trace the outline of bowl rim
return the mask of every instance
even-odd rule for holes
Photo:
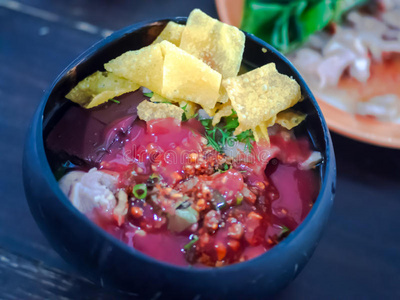
[[[262,254],[247,261],[233,264],[219,268],[192,268],[176,265],[162,261],[147,255],[129,246],[125,243],[111,235],[93,222],[71,204],[67,197],[61,190],[48,162],[45,151],[43,135],[43,116],[46,105],[50,95],[60,80],[71,70],[83,62],[89,59],[100,49],[104,47],[109,43],[121,38],[141,28],[171,21],[181,23],[186,22],[187,17],[173,17],[140,22],[130,25],[115,32],[92,45],[69,64],[56,78],[45,92],[37,108],[32,120],[31,127],[32,138],[35,142],[36,152],[38,160],[37,162],[42,171],[43,178],[54,194],[61,201],[65,207],[79,219],[103,238],[117,247],[126,252],[139,258],[148,264],[163,268],[170,271],[189,273],[202,273],[207,274],[214,273],[219,275],[248,268],[255,263],[267,260],[284,249],[288,248],[297,241],[301,239],[301,233],[312,224],[310,224],[316,215],[324,209],[323,206],[327,205],[333,201],[333,194],[330,199],[324,195],[326,190],[334,188],[336,175],[336,169],[334,152],[328,129],[320,108],[305,81],[291,63],[279,52],[274,48],[262,40],[249,33],[245,32],[246,39],[252,39],[273,53],[289,67],[296,74],[299,79],[299,83],[305,93],[309,95],[309,99],[312,103],[316,111],[322,127],[324,137],[325,155],[325,170],[321,177],[323,178],[318,195],[311,210],[300,224],[289,236],[269,250]]]

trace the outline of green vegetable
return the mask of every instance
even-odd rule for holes
[[[206,133],[205,136],[208,140],[208,144],[212,146],[216,151],[222,152],[222,148],[227,144],[229,146],[233,146],[232,142],[237,141],[245,143],[250,153],[253,147],[251,143],[255,140],[251,130],[247,130],[236,136],[232,134],[239,125],[239,124],[236,112],[232,109],[232,114],[229,116],[224,118],[223,126],[219,124],[215,126],[212,126],[212,119],[205,119],[199,120],[205,128]]]
[[[241,205],[243,201],[244,198],[242,194],[241,194],[237,196],[236,199],[236,205]]]
[[[116,102],[114,103],[120,104],[120,101],[115,99],[109,99],[109,101]]]
[[[154,173],[150,175],[149,178],[152,179],[156,179],[161,180],[161,176],[158,174]]]
[[[152,97],[154,93],[152,92],[148,92],[150,93],[143,93],[144,96],[151,98]]]
[[[187,109],[187,105],[189,104],[186,104],[182,107],[181,107],[184,111],[184,113],[182,115],[182,121],[186,121],[190,118],[187,117],[187,112],[188,114]]]
[[[190,242],[185,245],[184,245],[183,249],[187,251],[188,250],[199,240],[199,237],[196,235],[190,235],[190,240],[191,238]]]
[[[136,199],[142,199],[146,198],[147,194],[147,188],[146,184],[138,184],[136,185],[135,185],[132,192]]]
[[[246,146],[250,153],[253,148],[252,142],[255,141],[254,136],[251,131],[252,130],[247,130],[243,132],[236,136],[239,141],[245,143]]]
[[[230,167],[228,164],[224,163],[223,165],[223,169],[220,169],[219,171],[220,173],[224,173],[230,169],[232,169],[232,164]]]
[[[288,227],[284,226],[282,226],[282,231],[279,233],[278,238],[280,239],[288,235],[291,231]]]
[[[226,140],[229,136],[229,134],[226,134],[220,127],[216,126],[212,126],[212,119],[204,119],[200,121],[204,127],[206,132],[205,136],[208,140],[208,144],[212,146],[213,148],[219,152],[223,151],[222,150],[222,146],[225,144]]]
[[[355,7],[366,3],[369,0],[339,0],[335,1],[329,0],[246,0],[242,22],[241,29],[254,34],[260,37],[279,50],[286,53],[292,51],[306,41],[308,37],[317,31],[321,30],[331,22],[335,22],[340,21],[344,13]]]

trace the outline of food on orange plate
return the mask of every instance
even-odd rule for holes
[[[381,121],[400,123],[400,91],[398,83],[400,78],[400,5],[399,1],[369,1],[370,5],[375,2],[381,6],[367,6],[349,13],[342,24],[333,26],[328,30],[315,34],[306,45],[290,55],[291,60],[304,77],[317,97],[338,108],[354,114],[376,117]]]
[[[186,26],[170,22],[153,44],[138,50],[126,52],[105,64],[106,73],[97,72],[81,82],[68,94],[68,98],[82,106],[72,105],[45,140],[48,148],[63,164],[55,173],[61,188],[75,207],[108,232],[137,250],[162,261],[180,265],[209,266],[218,267],[248,260],[269,250],[295,230],[309,212],[319,192],[320,182],[317,165],[323,160],[321,154],[313,150],[306,133],[296,135],[292,129],[305,119],[306,115],[291,108],[301,99],[300,87],[296,81],[278,72],[273,62],[244,74],[238,74],[244,48],[244,35],[236,28],[223,24],[196,9],[190,15]],[[98,106],[88,105],[103,89],[85,87],[87,82],[100,75],[108,91],[112,92],[110,101],[98,101]],[[122,80],[129,88],[121,95],[117,80]],[[82,92],[86,98],[80,101]]]

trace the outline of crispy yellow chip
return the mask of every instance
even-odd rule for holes
[[[221,74],[212,69],[205,63],[172,44],[167,41],[164,41],[156,45],[161,45],[164,54],[163,85],[161,95],[169,99],[178,99],[193,102],[199,104],[203,107],[210,108],[214,107],[219,97],[219,91],[221,83]]]
[[[217,111],[214,116],[213,119],[212,124],[213,126],[217,125],[220,121],[222,117],[230,116],[232,113],[233,108],[231,102],[229,101],[223,104],[217,105]]]
[[[210,17],[198,9],[194,9],[189,15],[186,26],[182,33],[181,42],[179,47],[187,52],[204,61],[215,70],[222,74],[223,78],[233,77],[237,75],[241,64],[244,49],[245,37],[243,33],[237,28],[223,23]]]
[[[108,100],[126,93],[137,90],[140,86],[130,81],[110,73],[98,71],[80,81],[66,96],[66,98],[81,105],[86,108],[92,108],[108,101]]]
[[[264,139],[268,141],[269,143],[268,127],[274,125],[276,118],[277,117],[274,117],[269,120],[261,123],[253,129],[252,130],[253,135],[256,142],[257,142],[261,139]]]
[[[273,124],[278,113],[296,104],[301,99],[301,92],[300,87],[296,81],[285,75],[281,74],[277,71],[274,63],[270,63],[240,76],[223,80],[223,84],[232,103],[233,109],[237,112],[239,121],[239,126],[234,133],[236,135],[246,130],[251,129],[255,132],[257,127],[262,126],[260,132],[268,139],[265,126],[269,126]]]
[[[205,107],[203,108],[205,112],[206,112],[208,116],[212,117],[216,115],[215,114],[218,108],[216,105],[215,107],[210,109],[210,108]]]
[[[163,79],[163,68],[164,56],[161,47],[161,43],[142,48],[139,50],[126,52],[118,57],[105,64],[104,66],[107,71],[112,72],[118,76],[128,79],[138,84],[147,88],[156,93],[161,94]]]
[[[159,43],[163,41],[164,40],[166,40],[172,43],[177,46],[179,46],[181,40],[181,36],[183,31],[185,27],[184,25],[181,25],[174,22],[170,21],[159,35],[154,41],[153,44]]]
[[[188,119],[193,117],[196,113],[199,108],[199,106],[195,103],[182,100],[179,100],[167,99],[155,93],[154,93],[152,97],[150,99],[151,102],[164,103],[169,103],[167,102],[174,103],[178,103],[180,107],[184,110],[185,114]]]
[[[158,94],[154,93],[153,94],[153,95],[150,99],[151,102],[163,103],[168,101],[167,99]],[[171,100],[170,102],[172,102]]]
[[[289,130],[290,130],[298,125],[303,121],[304,121],[307,115],[303,113],[294,111],[290,109],[278,113],[276,120],[276,123]]]
[[[176,99],[176,101],[184,100],[194,102],[204,107],[213,108],[219,97],[219,92],[221,81],[221,75],[199,59],[187,53],[173,44],[164,40],[162,42],[148,46],[136,51],[129,51],[105,64],[106,70],[113,72],[117,75],[126,78],[147,88],[167,99]]]
[[[171,117],[176,119],[181,120],[182,118],[183,109],[179,107],[172,104],[162,103],[155,103],[145,100],[137,106],[138,117],[142,120],[146,121],[146,122],[154,119],[167,118]]]
[[[219,93],[219,97],[217,101],[219,103],[224,103],[228,102],[229,98],[227,93],[224,87],[221,85]]]

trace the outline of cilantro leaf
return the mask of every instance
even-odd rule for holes
[[[114,102],[116,102],[114,103],[120,104],[120,101],[112,98],[108,100]]]
[[[143,93],[144,96],[151,98],[152,97],[154,93],[152,92],[148,92],[150,93]]]
[[[205,135],[208,141],[208,144],[221,153],[222,148],[227,144],[230,146],[230,142],[234,141],[238,141],[246,144],[247,149],[251,152],[253,148],[252,142],[255,140],[251,130],[245,131],[236,136],[232,134],[239,125],[239,124],[236,112],[232,109],[232,114],[224,118],[224,125],[220,125],[212,126],[212,119],[204,119],[200,121],[205,128],[206,133]]]
[[[252,142],[255,141],[253,133],[252,134],[251,130],[247,130],[241,133],[236,136],[239,142],[242,142],[246,144],[247,149],[251,152],[251,151],[253,148]]]

